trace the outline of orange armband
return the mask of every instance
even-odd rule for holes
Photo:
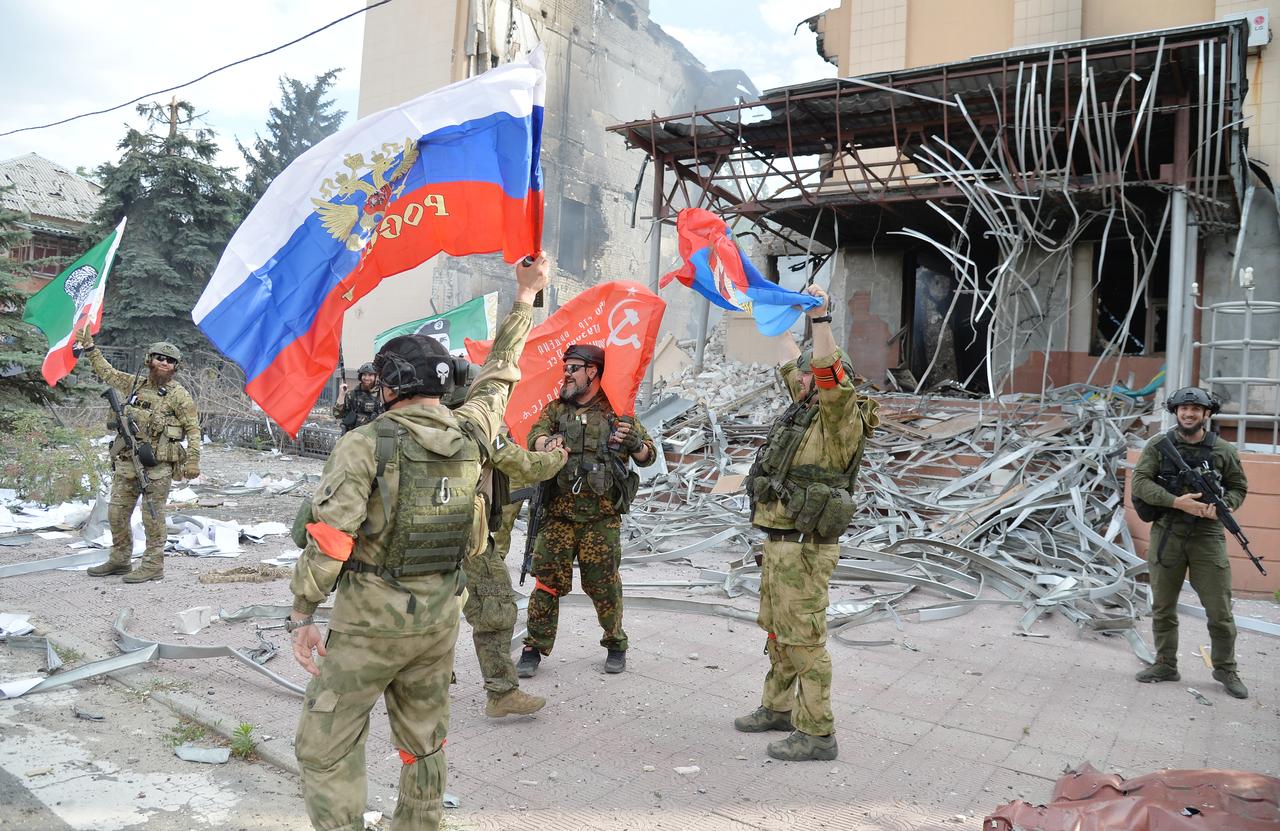
[[[838,361],[829,367],[812,367],[812,371],[816,385],[821,389],[832,389],[838,387],[846,377],[842,362]]]
[[[354,538],[347,534],[335,528],[324,523],[315,522],[305,525],[308,533],[316,543],[321,553],[340,562],[348,561],[354,547]]]

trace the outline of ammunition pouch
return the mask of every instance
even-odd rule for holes
[[[135,443],[135,452],[139,461],[144,467],[148,468],[156,466],[158,462],[152,446],[149,442],[143,442],[139,441]]]
[[[1143,500],[1136,496],[1132,496],[1132,503],[1136,513],[1141,521],[1149,523],[1156,521],[1164,514],[1166,509],[1151,504]]]

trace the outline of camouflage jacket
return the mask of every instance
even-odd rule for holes
[[[381,396],[377,388],[372,391],[366,391],[358,386],[348,392],[344,398],[335,404],[333,411],[333,417],[342,421],[343,432],[370,422],[384,411]]]
[[[201,434],[194,400],[182,385],[172,380],[164,386],[154,385],[147,374],[137,376],[115,369],[97,348],[89,351],[91,367],[96,375],[120,393],[125,414],[137,424],[137,439],[150,443],[159,462],[180,465],[199,462],[201,451]],[[112,457],[129,461],[130,452],[122,439],[117,436],[111,447]],[[117,468],[126,476],[133,476],[132,466],[127,465]],[[186,439],[186,448],[180,443]]]
[[[805,465],[814,465],[833,471],[842,471],[848,468],[861,444],[879,424],[878,404],[875,400],[857,393],[850,378],[846,377],[834,388],[817,390],[818,414],[812,421],[800,442],[792,462],[793,469]],[[787,515],[780,501],[756,502],[752,523],[756,526],[790,531],[795,527],[793,519]],[[793,360],[783,365],[779,371],[793,402],[801,398],[800,375]],[[813,360],[814,368],[829,368],[839,361],[839,351],[834,354]]]
[[[490,443],[498,435],[510,392],[519,377],[518,358],[532,325],[532,308],[527,304],[516,304],[499,329],[492,352],[471,388],[467,400],[454,411],[442,405],[417,404],[393,408],[371,423],[352,430],[339,440],[326,464],[311,505],[314,520],[355,539],[353,557],[372,562],[380,561],[395,521],[387,522],[383,501],[394,507],[399,499],[398,463],[394,457],[385,471],[386,491],[376,485],[376,425],[380,419],[391,419],[407,430],[414,441],[444,456],[456,452],[459,443],[477,436]],[[297,563],[290,587],[294,597],[293,610],[310,614],[334,589],[338,589],[329,626],[332,630],[378,637],[397,637],[455,625],[459,611],[455,599],[461,572],[445,572],[402,578],[400,582],[418,599],[413,614],[406,613],[406,594],[374,573],[348,573],[339,585],[342,562],[324,554],[311,535]],[[483,513],[476,511],[473,534],[486,534]]]
[[[584,486],[575,494],[565,480],[574,476],[582,463],[594,459],[596,454],[583,446],[569,446],[572,442],[565,442],[570,457],[561,474],[548,483],[552,491],[547,503],[549,515],[581,522],[592,521],[602,516],[618,514],[609,494],[597,495]],[[605,433],[610,432],[617,417],[606,396],[601,392],[588,403],[580,406],[556,400],[547,405],[529,433],[528,446],[532,448],[539,437],[563,434],[564,423],[569,419],[586,418],[585,426]],[[648,466],[656,461],[656,450],[653,442],[642,424],[637,419],[633,424],[633,431],[648,449],[647,460],[638,466]],[[624,471],[630,470],[629,464],[633,461],[624,449],[609,449],[609,453],[616,459]]]
[[[564,465],[561,454],[556,451],[531,451],[518,446],[505,428],[490,445],[488,452],[488,464],[506,476],[509,480],[508,491],[514,491],[555,476]],[[492,495],[491,475],[487,467],[479,490],[483,501],[482,508],[485,515],[489,513]],[[469,557],[484,552],[488,542],[487,528],[486,533],[474,536]]]

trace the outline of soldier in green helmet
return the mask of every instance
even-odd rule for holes
[[[339,398],[333,409],[333,416],[338,420],[343,434],[376,418],[383,410],[382,400],[377,388],[378,377],[372,362],[366,362],[357,370],[358,386],[348,392],[348,385],[344,382],[340,385]]]
[[[1158,436],[1146,445],[1134,470],[1132,487],[1133,501],[1145,503],[1156,515],[1151,530],[1147,558],[1152,598],[1152,626],[1157,654],[1156,663],[1136,674],[1136,681],[1147,683],[1181,680],[1178,670],[1178,598],[1187,576],[1205,609],[1211,645],[1212,675],[1232,697],[1247,699],[1248,692],[1238,673],[1234,650],[1236,627],[1231,608],[1231,575],[1223,525],[1214,506],[1207,504],[1183,482],[1175,461],[1162,454],[1157,445],[1165,436]],[[1219,402],[1202,389],[1190,387],[1177,390],[1166,402],[1166,408],[1175,415],[1177,423],[1167,434],[1176,450],[1191,468],[1207,468],[1220,482],[1223,500],[1233,513],[1247,496],[1248,484],[1236,447],[1208,429],[1210,419],[1220,408]]]
[[[834,341],[827,293],[813,285],[806,292],[822,300],[820,305],[807,311],[812,326],[813,348],[803,354],[789,334],[780,335],[789,358],[779,371],[793,402],[772,428],[747,478],[753,525],[766,533],[761,577],[759,625],[767,632],[766,649],[770,664],[759,709],[733,722],[741,732],[791,731],[787,738],[767,744],[768,756],[789,761],[835,759],[838,753],[831,702],[832,664],[825,647],[829,581],[839,558],[838,539],[855,514],[854,484],[866,440],[879,423],[877,402],[855,392],[851,369]]]
[[[511,656],[511,644],[517,617],[516,596],[505,559],[510,547],[510,534],[515,512],[510,497],[513,492],[554,476],[565,464],[569,454],[562,448],[543,452],[529,451],[515,443],[504,426],[496,438],[483,449],[486,460],[479,490],[484,500],[483,508],[488,524],[484,534],[476,538],[463,566],[469,595],[462,611],[473,631],[473,642],[484,680],[487,695],[485,714],[492,718],[533,713],[545,706],[545,698],[522,692]],[[467,385],[458,387],[443,399],[447,407],[456,408],[465,401],[479,368],[472,364]]]
[[[367,793],[364,746],[371,709],[383,697],[402,764],[393,828],[438,829],[441,820],[446,768],[443,749],[448,728],[449,690],[464,582],[462,561],[487,528],[478,489],[484,457],[481,445],[495,441],[511,390],[519,378],[518,360],[532,325],[532,299],[547,283],[550,263],[542,253],[529,265],[516,265],[517,297],[465,402],[451,411],[440,400],[457,381],[465,382],[465,365],[432,339],[421,335],[398,336],[382,346],[375,361],[387,410],[374,421],[344,434],[330,454],[313,500],[306,542],[290,585],[294,600],[288,624],[296,660],[314,677],[307,688],[295,742],[308,816],[316,829],[362,829]],[[322,636],[311,615],[336,587],[327,636]]]
[[[166,536],[165,507],[173,479],[196,479],[200,474],[201,434],[194,400],[182,385],[173,380],[182,356],[179,349],[168,341],[151,344],[144,362],[145,377],[114,369],[97,348],[87,327],[77,332],[76,340],[82,354],[89,354],[92,369],[103,381],[123,396],[123,412],[134,429],[138,449],[132,451],[119,433],[110,448],[113,474],[108,520],[112,536],[112,548],[107,562],[87,569],[92,578],[121,574],[126,584],[163,579]],[[142,500],[142,521],[147,545],[138,569],[132,569],[133,540],[130,519],[140,496]],[[142,464],[135,462],[135,452]]]

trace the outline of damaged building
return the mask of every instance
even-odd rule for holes
[[[604,127],[637,115],[679,109],[708,109],[755,98],[759,93],[742,71],[709,71],[680,43],[649,19],[648,0],[527,0],[518,4],[491,0],[405,0],[370,11],[366,17],[359,111],[361,117],[520,57],[540,42],[546,51],[547,72],[546,113],[542,136],[545,207],[543,242],[556,264],[548,305],[553,308],[592,284],[614,279],[646,280],[650,272],[649,222],[639,219],[653,213],[641,181],[653,177],[648,163]],[[509,267],[498,255],[460,258],[436,257],[397,279],[385,281],[347,315],[342,345],[348,368],[372,357],[374,336],[395,325],[453,307],[481,294],[497,292],[504,307],[514,290]],[[692,329],[687,310],[670,307],[664,328],[679,332]]]

